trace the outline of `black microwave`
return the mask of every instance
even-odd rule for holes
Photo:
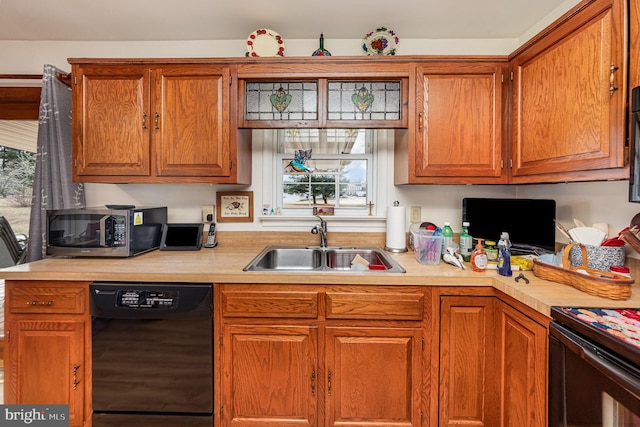
[[[77,257],[130,257],[150,251],[159,247],[162,234],[162,227],[167,221],[167,207],[149,207],[139,208],[125,206],[113,207],[105,207],[74,209],[47,210],[46,237],[46,255]]]

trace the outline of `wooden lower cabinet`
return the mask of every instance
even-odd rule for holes
[[[222,391],[223,425],[231,425],[241,427],[268,426],[272,427],[291,426],[317,426],[317,368],[318,364],[317,347],[317,327],[275,325],[266,326],[230,325],[223,327],[222,381]]]
[[[326,350],[326,426],[384,426],[421,426],[420,400],[422,383],[421,379],[422,333],[420,328],[380,328],[326,327]]]
[[[503,403],[501,414],[502,426],[515,427],[541,427],[547,425],[547,394],[548,329],[544,327],[507,304],[501,304],[498,321],[499,327],[497,336],[498,344],[498,354],[501,360],[502,387],[501,394]]]
[[[444,426],[496,426],[499,415],[498,377],[496,374],[497,360],[494,341],[495,310],[497,300],[493,297],[444,296],[441,300],[440,325],[440,356],[439,425]]]
[[[443,295],[440,300],[439,401],[439,426],[460,426],[545,427],[547,423],[547,328],[542,324],[544,320],[530,318],[499,297],[488,295],[467,296]]]
[[[90,317],[86,309],[87,287],[85,283],[7,281],[5,285],[5,340],[6,348],[4,364],[5,373],[4,394],[4,404],[69,404],[70,427],[84,426],[89,412],[87,398],[90,392],[90,368],[87,363],[91,358],[85,346],[89,343]]]
[[[214,303],[220,306],[220,352],[221,365],[219,426],[224,427],[340,426],[359,427],[420,427],[425,420],[423,366],[425,319],[425,292],[419,287],[363,286],[219,285]]]

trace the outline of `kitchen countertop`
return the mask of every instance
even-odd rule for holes
[[[216,248],[197,251],[154,251],[131,258],[49,258],[0,270],[0,279],[14,280],[156,282],[188,282],[284,284],[407,285],[438,286],[490,286],[499,290],[545,315],[549,315],[551,306],[560,305],[621,308],[640,307],[640,284],[634,284],[631,298],[623,302],[592,296],[566,285],[539,279],[530,271],[523,272],[530,282],[514,281],[519,272],[510,277],[500,276],[495,269],[481,273],[472,271],[467,262],[466,271],[442,262],[437,266],[419,264],[411,252],[390,254],[405,268],[406,273],[362,272],[243,272],[243,268],[263,249],[264,245],[232,244],[219,244]]]

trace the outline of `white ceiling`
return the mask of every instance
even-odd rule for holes
[[[281,0],[110,0],[106,1],[84,0],[0,0],[0,40],[49,41],[127,41],[242,40],[257,28],[267,28],[277,32],[285,39],[316,39],[321,32],[329,39],[360,39],[368,32],[381,26],[394,30],[401,39],[487,39],[518,38],[566,0]]]

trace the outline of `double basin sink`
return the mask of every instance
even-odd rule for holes
[[[377,247],[328,247],[324,248],[319,246],[267,246],[245,267],[243,271],[270,271],[285,272],[289,271],[302,272],[353,272],[357,271],[364,272],[379,272],[404,273],[405,269],[383,250]]]

